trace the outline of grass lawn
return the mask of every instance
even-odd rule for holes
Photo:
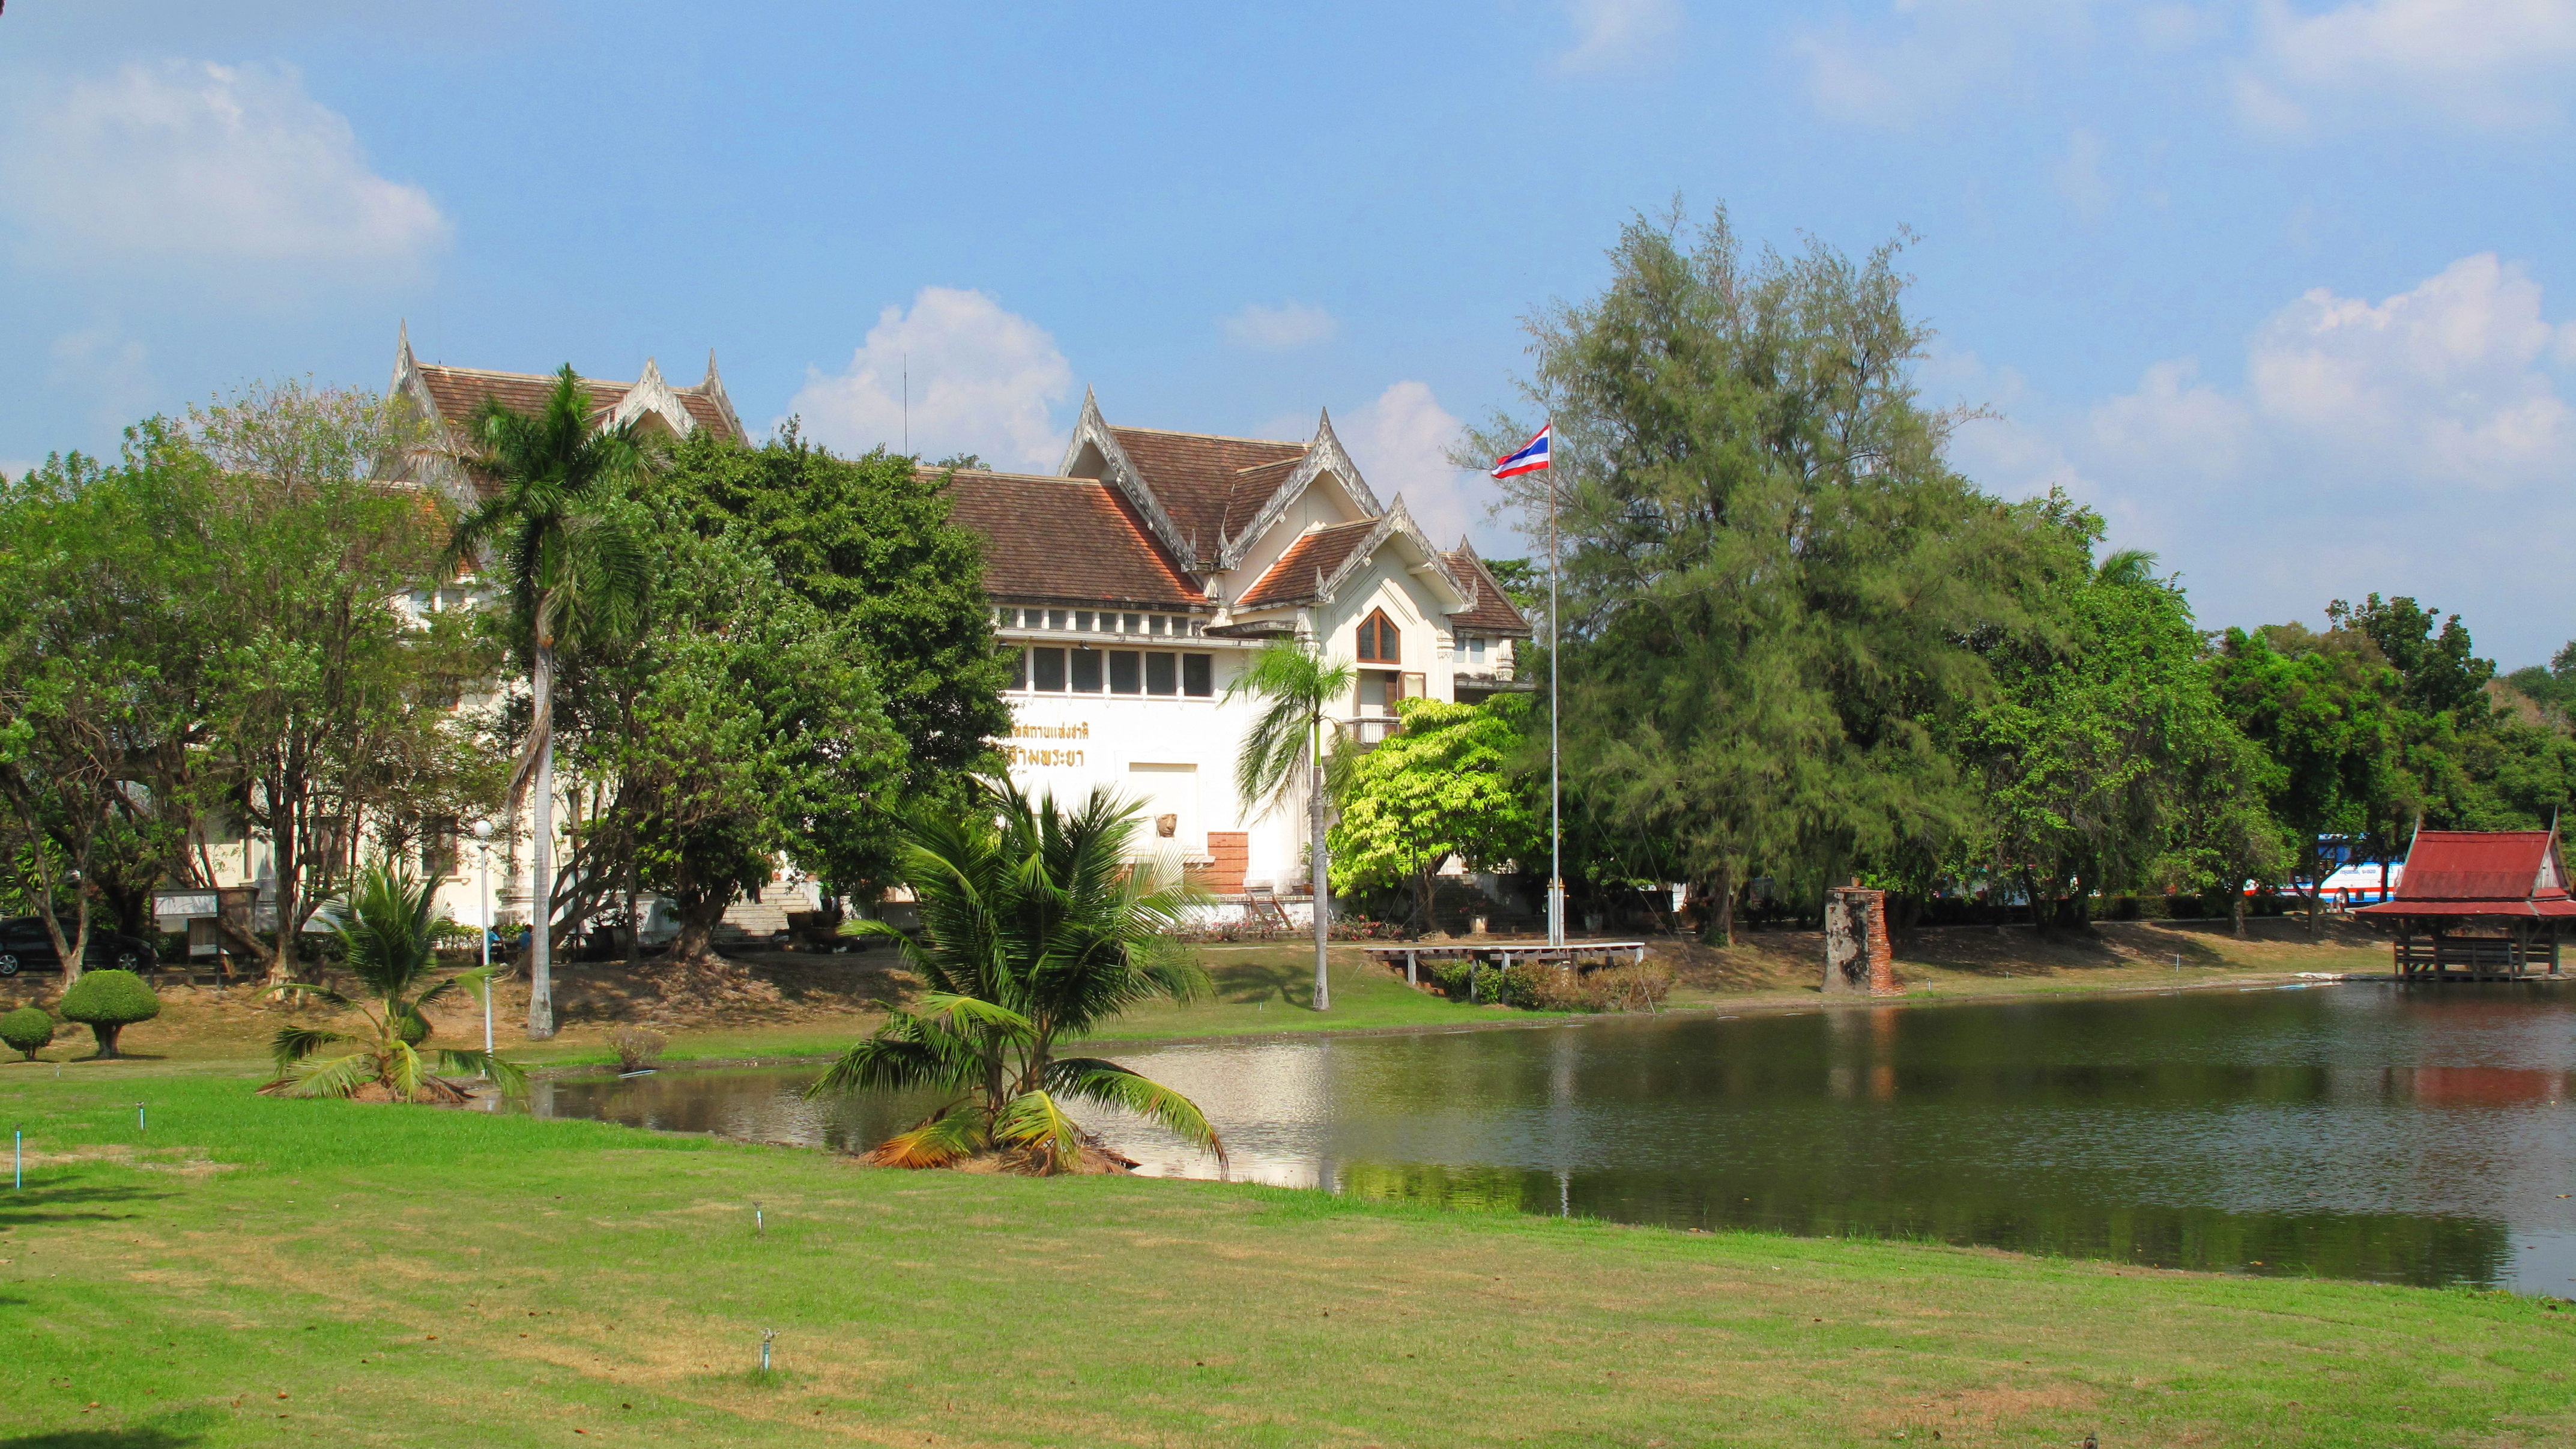
[[[653,1136],[598,1124],[251,1097],[248,1074],[206,1062],[0,1067],[0,1122],[24,1121],[33,1153],[27,1190],[0,1197],[0,1447],[114,1449],[249,1445],[1482,1445],[1827,1445],[1939,1439],[1946,1445],[2259,1446],[2543,1445],[2576,1442],[2576,1313],[2509,1295],[2182,1274],[1937,1247],[1705,1234],[1351,1203],[1314,1193],[1135,1179],[1023,1180],[870,1170],[814,1153]],[[763,1329],[776,1329],[774,1373],[753,1372]]]

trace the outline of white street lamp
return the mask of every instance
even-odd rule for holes
[[[487,1060],[494,1049],[490,974],[493,915],[491,888],[491,823],[486,820],[476,822],[472,832],[479,844],[482,903],[480,938],[482,975],[480,984],[483,1003],[484,1048]]]

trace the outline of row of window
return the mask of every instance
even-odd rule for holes
[[[1191,697],[1213,697],[1213,654],[1051,647],[1037,647],[1013,652],[1012,689],[1038,692]]]
[[[1186,616],[1073,609],[1026,607],[1001,607],[993,610],[995,627],[1152,637],[1201,637],[1205,620]]]

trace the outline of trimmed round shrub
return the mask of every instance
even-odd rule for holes
[[[162,1005],[150,986],[133,972],[111,969],[86,971],[65,993],[56,1007],[62,1018],[90,1026],[97,1043],[100,1058],[116,1057],[117,1039],[124,1027],[157,1017]]]
[[[29,1005],[0,1016],[0,1042],[19,1051],[26,1060],[34,1060],[36,1053],[51,1042],[56,1026],[55,1019],[39,1007]]]

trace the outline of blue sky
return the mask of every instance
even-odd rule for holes
[[[120,424],[265,375],[382,386],[401,318],[426,361],[631,377],[648,355],[685,382],[717,351],[731,395],[756,429],[793,412],[838,446],[895,440],[908,361],[912,445],[1046,469],[1087,385],[1118,423],[1302,437],[1324,406],[1376,484],[1442,531],[1521,551],[1478,483],[1441,463],[1459,422],[1511,404],[1525,313],[1600,285],[1603,249],[1632,210],[1727,205],[1744,234],[1791,247],[1803,233],[1858,251],[1911,227],[1915,306],[1941,333],[1921,376],[1929,397],[1990,412],[1960,429],[1954,459],[2001,495],[2065,485],[2184,576],[2205,626],[2320,618],[2327,598],[2401,592],[2458,612],[2509,668],[2576,636],[2576,590],[2553,545],[2576,520],[2576,258],[2571,258],[2576,0],[2321,0],[2154,4],[1933,0],[1847,6],[1572,0],[1301,8],[595,4],[458,0],[433,8],[324,0],[14,0],[0,32],[0,467],[113,442]]]

